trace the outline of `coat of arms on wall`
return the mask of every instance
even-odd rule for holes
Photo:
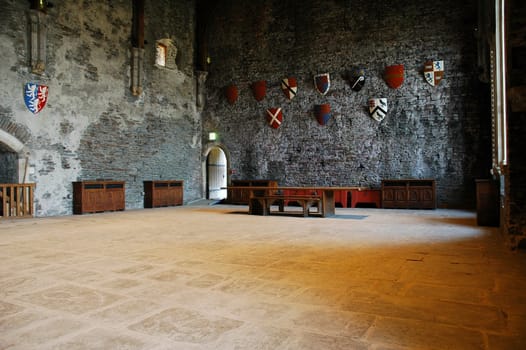
[[[322,95],[324,95],[329,91],[330,87],[330,78],[329,73],[322,73],[324,74],[319,74],[314,76],[314,84],[317,91]]]
[[[331,112],[330,114],[331,109],[329,104],[321,104],[319,105],[315,105],[314,111],[319,124],[322,125],[326,125],[331,116]]]
[[[283,116],[281,108],[270,108],[266,110],[267,114],[267,119],[269,123],[269,124],[272,128],[276,129],[280,127],[283,121]]]
[[[363,87],[365,83],[365,70],[362,68],[356,68],[351,71],[349,78],[352,91],[360,91]]]
[[[252,91],[254,96],[257,101],[260,101],[264,99],[266,94],[266,83],[265,79],[260,81],[255,82],[251,85]]]
[[[387,111],[387,98],[372,98],[370,99],[369,100],[369,112],[372,118],[380,122],[381,121],[385,118]]]
[[[33,114],[39,113],[45,106],[47,102],[48,94],[48,86],[32,83],[26,83],[24,91],[24,100],[27,107]]]
[[[239,95],[238,89],[236,85],[232,84],[228,86],[227,86],[225,90],[225,94],[228,102],[232,105],[235,103]]]
[[[290,78],[285,78],[281,80],[281,88],[285,95],[289,100],[293,99],[296,96],[298,87],[296,78],[292,77],[288,77]]]
[[[424,67],[424,76],[426,80],[430,85],[435,86],[439,84],[443,77],[444,73],[444,61],[432,61],[430,60],[425,62]]]
[[[404,80],[404,67],[401,63],[397,65],[393,65],[385,67],[384,75],[384,79],[389,87],[394,89],[398,88],[403,84]]]

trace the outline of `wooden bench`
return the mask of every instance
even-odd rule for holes
[[[273,194],[260,195],[252,196],[249,201],[249,214],[256,215],[262,215],[266,216],[271,214],[271,205],[278,205],[280,214],[285,212],[285,204],[291,202],[298,203],[302,208],[301,214],[305,217],[309,216],[311,207],[317,207],[316,214],[322,214],[321,196],[315,194],[311,195],[297,195],[273,193]]]

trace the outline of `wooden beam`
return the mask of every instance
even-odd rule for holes
[[[132,46],[138,48],[144,48],[144,0],[133,0],[133,14],[132,37]]]

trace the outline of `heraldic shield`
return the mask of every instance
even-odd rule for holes
[[[24,91],[24,100],[27,107],[33,114],[39,113],[45,106],[47,102],[48,94],[48,86],[31,83],[26,83]]]
[[[260,101],[264,99],[266,94],[266,83],[265,79],[260,81],[254,82],[251,87],[254,96],[257,101]]]
[[[276,129],[280,127],[283,121],[283,116],[281,108],[270,108],[266,110],[267,114],[267,120],[272,128]]]
[[[403,84],[404,80],[404,66],[401,64],[398,65],[386,66],[384,73],[384,78],[386,82],[389,87],[394,89],[398,88]]]
[[[316,117],[320,125],[326,125],[331,116],[330,112],[331,110],[330,105],[328,104],[322,104],[318,105],[315,105],[315,109],[314,109]]]
[[[285,78],[281,80],[281,88],[285,95],[289,100],[291,100],[296,96],[298,87],[297,86],[297,82],[296,78],[292,77],[288,77],[290,78]]]
[[[387,98],[372,98],[370,99],[369,100],[369,111],[372,118],[380,122],[381,121],[385,118],[387,111]]]
[[[360,91],[363,87],[365,83],[365,70],[362,68],[356,68],[351,71],[349,79],[350,81],[351,89],[356,92]]]
[[[444,73],[444,61],[432,61],[430,60],[425,62],[424,67],[424,76],[426,80],[430,85],[435,86],[439,84],[443,77]]]
[[[317,91],[322,95],[324,95],[329,91],[330,87],[330,78],[329,73],[325,73],[323,74],[319,74],[314,76],[314,84]]]
[[[227,86],[225,90],[225,94],[228,102],[232,105],[236,102],[239,95],[239,92],[237,86],[232,84],[232,85]]]

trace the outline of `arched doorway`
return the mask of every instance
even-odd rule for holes
[[[225,188],[227,185],[227,158],[225,152],[219,147],[215,146],[210,149],[206,159],[206,198],[213,200],[221,200],[227,198],[227,191]]]
[[[19,179],[18,170],[18,155],[13,152],[2,143],[0,143],[0,183],[18,183]]]
[[[23,183],[27,181],[27,177],[28,157],[29,153],[22,142],[10,134],[0,129],[0,183]]]

